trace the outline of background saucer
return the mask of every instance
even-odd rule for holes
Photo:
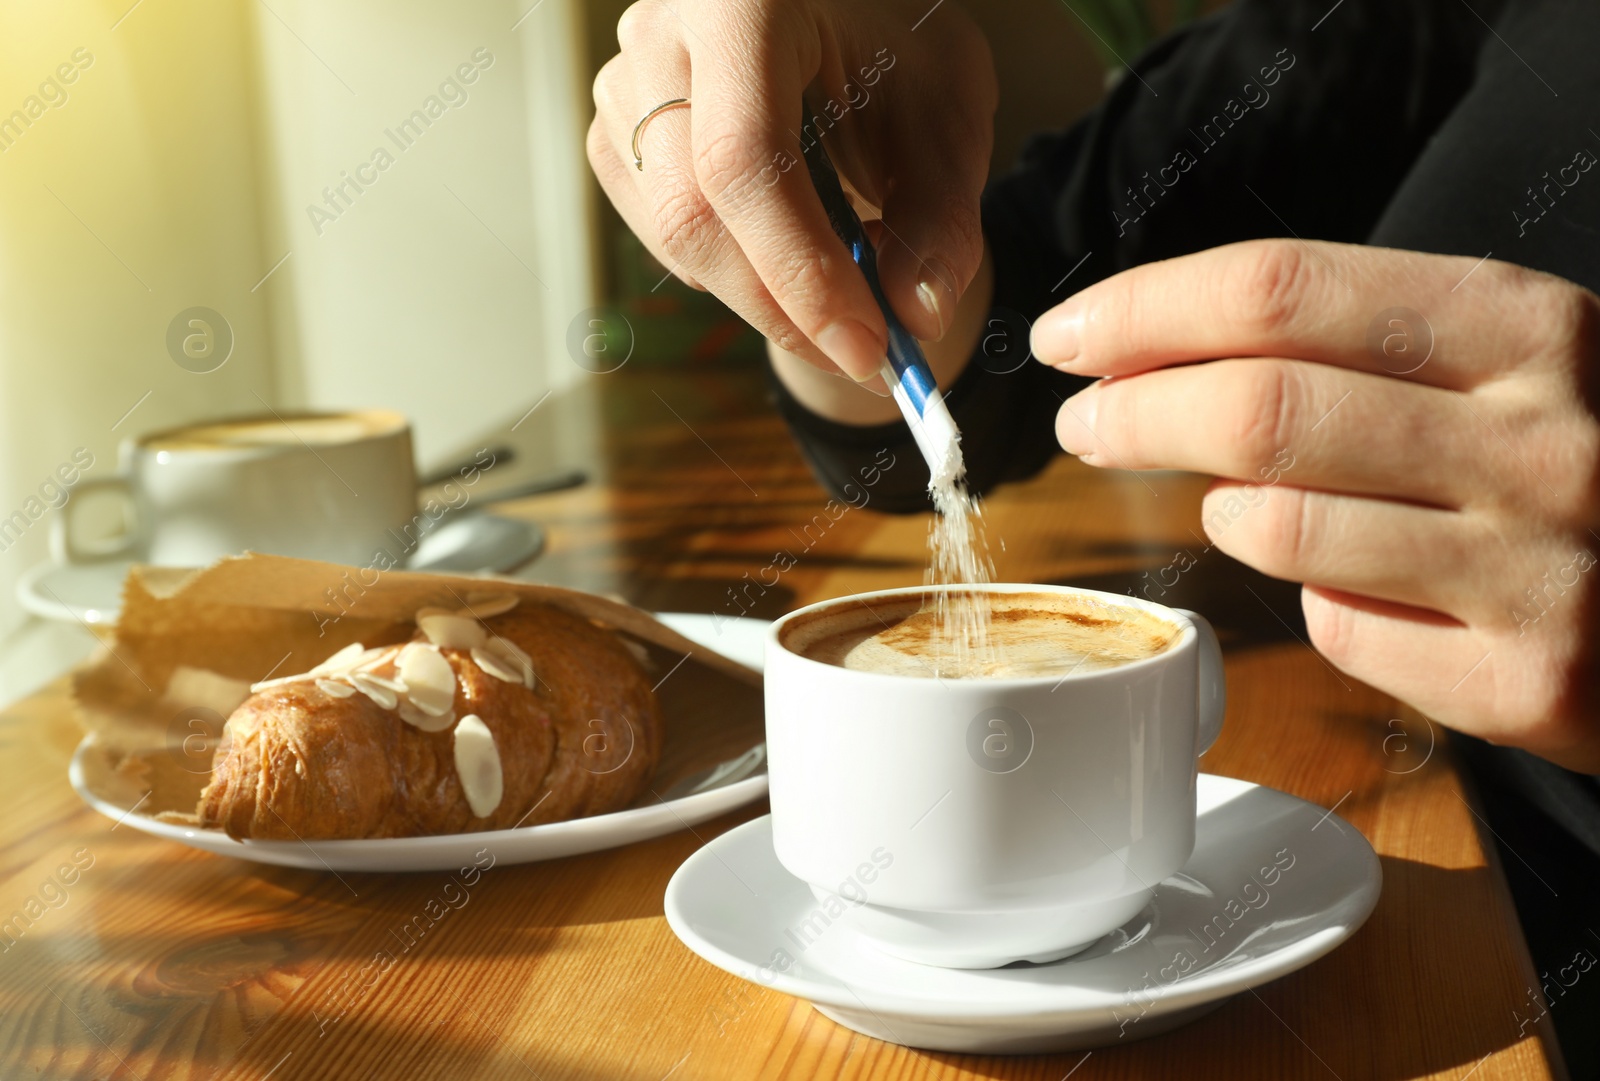
[[[482,512],[442,517],[439,524],[425,532],[405,566],[407,570],[459,574],[512,572],[538,555],[544,546],[544,531],[534,522]],[[16,593],[19,604],[30,613],[54,620],[92,624],[114,624],[120,609],[122,583],[135,561],[111,560],[103,562],[65,565],[49,562],[33,566],[18,579]]]

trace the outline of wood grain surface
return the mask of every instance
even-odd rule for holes
[[[424,937],[407,946],[393,932],[441,895],[449,874],[329,876],[215,857],[149,837],[90,812],[67,786],[67,762],[78,737],[61,682],[0,714],[0,914],[34,911],[22,934],[0,940],[0,1078],[295,1079],[328,1078],[622,1079],[707,1078],[1340,1078],[1538,1078],[1561,1075],[1549,1027],[1517,1025],[1534,978],[1514,913],[1441,729],[1328,667],[1300,638],[1297,589],[1252,574],[1206,547],[1197,519],[1203,480],[1185,475],[1100,473],[1064,457],[1037,479],[999,492],[987,504],[1000,578],[1136,591],[1207,614],[1225,638],[1230,701],[1225,731],[1203,768],[1280,788],[1337,811],[1368,838],[1382,857],[1385,890],[1373,917],[1349,943],[1307,968],[1235,999],[1176,1033],[1083,1054],[987,1058],[917,1051],[858,1036],[787,996],[747,984],[700,960],[677,941],[662,918],[662,890],[679,863],[710,837],[765,811],[764,803],[649,843],[541,864],[491,867]],[[505,506],[546,525],[550,549],[524,576],[619,595],[648,608],[772,616],[815,599],[922,581],[927,519],[829,505],[748,373],[612,374],[542,409],[596,409],[606,432],[590,485]],[[761,573],[781,550],[796,560],[780,577]]]

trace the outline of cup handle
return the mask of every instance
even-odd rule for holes
[[[1197,755],[1204,755],[1219,737],[1225,716],[1226,697],[1223,660],[1220,644],[1214,629],[1204,617],[1193,611],[1178,609],[1194,623],[1198,638],[1198,681],[1199,715]]]
[[[129,478],[123,474],[109,477],[84,479],[71,487],[68,501],[61,506],[51,525],[50,545],[53,558],[60,564],[80,564],[102,562],[124,557],[135,549],[138,538],[137,506]],[[82,496],[96,489],[114,491],[121,495],[130,509],[132,519],[129,529],[119,537],[86,545],[74,539],[73,523],[77,507]]]

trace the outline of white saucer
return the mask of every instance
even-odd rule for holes
[[[544,546],[543,530],[534,522],[482,512],[443,517],[437,526],[424,533],[406,564],[407,570],[446,573],[511,572],[533,558]],[[123,581],[135,561],[109,560],[104,562],[66,565],[49,562],[33,566],[19,578],[15,591],[19,603],[25,610],[48,619],[95,624],[113,624],[119,614]]]
[[[47,562],[33,566],[18,578],[14,594],[23,610],[48,619],[70,623],[107,624],[114,623],[120,609],[122,584],[133,562],[121,560],[65,565]]]
[[[507,573],[532,560],[544,547],[544,533],[538,523],[485,511],[473,511],[443,517],[435,527],[424,532],[406,564],[408,570],[442,573]]]
[[[92,734],[78,745],[69,768],[70,784],[88,805],[119,824],[223,856],[311,870],[368,872],[441,871],[471,866],[480,851],[489,849],[498,865],[539,861],[611,848],[668,834],[719,815],[766,795],[765,744],[757,743],[718,767],[680,780],[664,791],[659,802],[614,813],[514,829],[409,838],[319,841],[235,841],[222,832],[162,821],[138,812],[137,790],[119,789],[113,782],[113,763]],[[685,636],[759,670],[763,663],[765,620],[669,612],[657,618]]]
[[[1182,871],[1159,884],[1149,907],[1086,951],[1064,961],[986,970],[939,969],[888,957],[858,938],[847,921],[831,924],[806,886],[777,863],[768,815],[716,837],[684,862],[666,887],[665,912],[669,925],[693,952],[736,976],[806,1000],[838,1023],[878,1039],[933,1050],[978,1053],[1039,1053],[1105,1046],[1170,1030],[1220,1005],[1231,996],[1307,965],[1350,937],[1372,912],[1382,888],[1380,862],[1360,832],[1322,808],[1273,789],[1215,775],[1200,775],[1195,853]],[[1277,862],[1277,875],[1260,873]]]

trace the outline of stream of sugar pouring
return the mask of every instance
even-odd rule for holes
[[[924,581],[930,585],[985,585],[993,580],[994,568],[979,500],[968,491],[959,432],[945,409],[925,410],[920,417],[901,402],[918,444],[930,466],[929,494],[936,510],[928,534],[929,562]],[[987,595],[977,590],[950,590],[938,592],[935,604],[936,647],[935,674],[957,677],[980,675],[996,666],[995,648],[989,638],[990,606]],[[898,400],[906,394],[893,372],[893,365],[886,361],[883,374]]]
[[[963,480],[929,486],[936,513],[929,532],[930,559],[926,577],[928,584],[987,584],[993,580],[994,571],[979,500],[969,493]],[[980,675],[996,666],[995,648],[989,637],[990,606],[987,594],[975,591],[940,592],[936,605],[936,624],[939,641],[935,671],[960,676]]]

